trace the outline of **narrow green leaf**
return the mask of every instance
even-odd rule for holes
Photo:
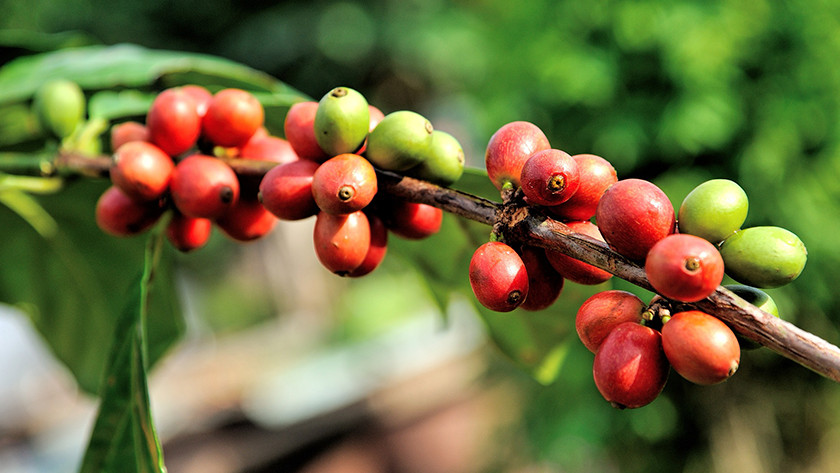
[[[148,359],[148,348],[146,340],[146,320],[148,316],[150,295],[164,241],[162,232],[158,231],[149,236],[142,275],[132,289],[132,294],[118,320],[101,393],[99,412],[80,469],[81,473],[135,472],[139,473],[166,472],[161,445],[151,415],[147,381]]]
[[[33,198],[28,194],[18,189],[0,187],[0,203],[6,206],[13,211],[24,220],[44,238],[50,238],[54,237],[58,230],[58,226],[56,222],[44,208]]]

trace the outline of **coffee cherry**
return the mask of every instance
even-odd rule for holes
[[[482,244],[473,254],[469,267],[469,279],[475,298],[485,307],[496,312],[509,312],[521,305],[527,297],[529,289],[529,281],[527,271],[521,257],[509,246],[503,242],[494,241]]]
[[[239,148],[238,155],[240,158],[275,162],[279,164],[298,160],[299,158],[287,140],[276,136],[264,135],[257,133],[244,145]]]
[[[34,96],[32,107],[42,127],[57,137],[62,139],[70,136],[77,127],[83,122],[86,111],[86,99],[80,86],[73,81],[62,79],[54,79],[46,82],[37,89]]]
[[[370,112],[368,104],[363,95],[356,90],[346,87],[336,87],[322,97],[317,108],[313,124],[316,139],[320,147],[329,155],[333,156],[345,153],[353,153],[359,150],[367,137],[370,125]]]
[[[525,195],[531,203],[546,206],[557,205],[569,199],[577,190],[580,184],[576,161],[572,157],[563,151],[555,149],[549,149],[534,153],[523,164],[520,177],[520,184]]]
[[[400,172],[405,171],[419,164],[426,158],[434,130],[431,123],[423,116],[415,112],[403,110],[387,114],[369,135],[365,155],[374,165],[382,169]]]
[[[678,213],[679,232],[695,235],[714,243],[720,242],[741,228],[746,218],[748,211],[748,198],[743,189],[735,182],[725,179],[712,179],[697,186],[687,195],[681,204]]]
[[[524,246],[519,252],[529,279],[529,285],[528,294],[525,300],[519,307],[529,311],[538,311],[550,307],[558,298],[564,286],[564,279],[551,265],[546,257],[545,252],[542,248],[530,246]]]
[[[369,125],[368,132],[370,132],[381,122],[385,115],[378,107],[368,104],[369,114]]]
[[[314,174],[312,184],[312,195],[319,208],[324,211],[335,214],[348,214],[366,207],[373,199],[377,191],[377,180],[375,170],[368,160],[358,155],[350,153],[345,153],[331,158],[320,165]]]
[[[146,124],[149,134],[149,140],[171,156],[176,156],[186,152],[195,146],[201,132],[201,119],[198,113],[196,101],[190,94],[178,88],[171,88],[163,91],[158,94],[151,105],[146,116]]]
[[[411,176],[443,186],[449,186],[458,180],[464,172],[465,158],[463,148],[457,139],[449,133],[434,129],[425,159],[419,164],[408,171]]]
[[[220,230],[231,239],[243,242],[253,241],[266,235],[273,229],[277,222],[277,218],[271,213],[256,199],[239,198],[234,205],[215,221]]]
[[[663,353],[662,347],[663,337],[655,330],[635,322],[624,322],[614,328],[600,346],[593,362],[593,377],[597,388],[604,398],[617,408],[636,408],[644,406],[656,399],[666,384],[669,371],[668,361]]]
[[[672,204],[665,193],[653,183],[639,179],[626,179],[618,181],[607,189],[601,198],[597,207],[595,218],[602,235],[612,249],[634,261],[644,261],[650,248],[658,241],[675,231],[676,218]]]
[[[260,102],[249,92],[239,89],[229,88],[221,90],[214,94],[201,121],[202,132],[206,138],[216,145],[226,147],[236,147],[245,144],[264,123],[264,110]]]
[[[783,228],[774,226],[759,226],[741,230],[726,238],[719,249],[725,264],[725,273],[740,283],[761,288],[772,288],[785,285],[797,278],[804,268],[807,260],[807,250],[802,241],[793,233]]]
[[[724,287],[754,306],[776,317],[780,317],[777,305],[770,295],[760,289],[745,285],[735,284],[729,284]],[[741,334],[735,333],[739,343],[741,350],[750,350],[759,348],[761,345],[740,335]]]
[[[170,191],[174,205],[185,215],[192,217],[213,219],[221,216],[236,203],[239,197],[239,182],[235,173],[225,162],[210,156],[195,154],[182,159],[176,166],[170,184]]]
[[[724,274],[724,263],[716,247],[708,241],[697,236],[685,234],[671,234],[658,241],[648,252],[645,265],[645,272],[653,288],[660,294],[668,298],[684,302],[696,302],[709,296],[722,281]]]
[[[488,143],[485,154],[485,167],[491,181],[500,191],[507,181],[519,188],[521,171],[526,160],[533,154],[539,151],[550,149],[549,141],[541,129],[532,123],[523,121],[514,121],[506,124],[499,128],[491,137]]]
[[[590,297],[581,305],[576,314],[575,327],[579,338],[586,348],[593,353],[597,353],[599,347],[613,329],[622,323],[627,322],[642,323],[642,313],[646,310],[644,302],[637,295],[621,290],[605,290],[597,293]]]
[[[611,278],[612,274],[604,270],[566,255],[556,250],[546,249],[546,256],[551,265],[566,279],[580,284],[589,285],[593,285],[603,283]],[[598,228],[598,226],[587,220],[582,221],[566,222],[566,225],[574,232],[588,237],[601,242],[605,242]]]
[[[559,205],[547,207],[549,213],[564,220],[588,220],[594,216],[601,197],[608,188],[617,181],[617,174],[612,165],[604,158],[590,154],[581,154],[572,156],[577,165],[580,185],[574,194],[567,200]]]
[[[318,106],[318,102],[313,101],[297,102],[289,108],[284,121],[284,135],[298,156],[302,159],[306,159],[318,162],[323,162],[331,156],[324,152],[319,145],[315,136],[314,125],[314,121]]]
[[[674,314],[662,327],[662,343],[665,354],[672,367],[684,378],[697,384],[706,385],[717,384],[727,379],[737,371],[740,359],[740,351],[738,342],[734,334],[728,326],[718,319],[701,311],[693,310]]]
[[[371,242],[370,224],[367,217],[361,210],[345,215],[336,215],[321,211],[317,215],[315,223],[313,237],[316,256],[324,267],[330,271],[340,276],[347,276],[364,262],[369,250]]]
[[[170,156],[151,143],[140,141],[133,141],[123,145],[115,152],[114,157],[115,162],[110,171],[110,177],[113,183],[135,200],[148,201],[160,199],[168,189],[171,178],[175,165]]]
[[[203,117],[205,115],[210,102],[212,100],[213,94],[205,87],[193,84],[178,87],[180,90],[193,98],[196,104],[196,109],[199,117]]]
[[[276,166],[266,172],[260,183],[258,196],[263,206],[278,218],[285,220],[301,220],[315,215],[320,211],[312,195],[312,183],[315,173],[319,166],[317,162],[306,160],[298,160]]]
[[[347,277],[360,277],[368,274],[378,267],[383,260],[387,252],[388,230],[380,218],[371,213],[366,213],[370,228],[370,246],[364,260],[359,266],[348,273]]]
[[[168,240],[174,248],[182,252],[190,252],[202,247],[206,244],[211,235],[212,229],[212,221],[208,219],[188,217],[176,211],[174,211],[171,219],[167,225],[166,234]]]
[[[116,124],[111,127],[110,136],[111,149],[115,151],[124,144],[133,141],[149,141],[149,133],[147,128],[145,125],[135,121],[128,121]]]
[[[390,231],[401,238],[412,240],[420,240],[437,233],[442,225],[443,213],[441,209],[425,204],[408,202],[400,200],[394,200],[380,207],[380,215]]]
[[[100,229],[113,236],[133,236],[144,232],[157,222],[164,210],[159,201],[146,202],[133,199],[126,194],[118,187],[113,185],[104,191],[97,201],[95,209],[95,220]]]

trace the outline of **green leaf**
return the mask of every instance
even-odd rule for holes
[[[17,214],[6,207],[0,205],[0,226],[3,230],[3,243],[0,248],[0,301],[16,306],[26,312],[55,355],[73,374],[82,389],[90,393],[98,393],[105,362],[108,358],[108,343],[114,332],[115,316],[124,305],[125,290],[134,282],[134,275],[143,264],[144,244],[142,237],[118,238],[105,235],[95,224],[94,211],[96,200],[108,185],[107,181],[87,179],[70,183],[58,194],[37,196],[37,202],[56,223],[54,234],[45,238]],[[151,301],[148,340],[151,366],[181,336],[184,326],[175,289],[174,275],[170,268],[173,254],[164,251],[157,276],[158,289]]]
[[[149,311],[151,290],[164,241],[162,230],[149,236],[142,275],[132,289],[124,309],[117,320],[106,373],[100,396],[100,407],[80,469],[81,473],[135,472],[140,473],[166,472],[161,445],[151,415],[147,381],[148,357],[146,330]]]

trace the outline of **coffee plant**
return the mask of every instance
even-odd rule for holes
[[[405,240],[407,246],[425,241],[467,254],[470,264],[440,269],[436,295],[445,306],[447,285],[469,282],[470,295],[502,349],[515,363],[542,382],[554,381],[542,354],[525,356],[506,345],[500,326],[521,311],[521,321],[562,301],[565,281],[594,286],[615,277],[657,294],[649,301],[623,290],[601,290],[581,305],[574,323],[579,342],[592,352],[592,381],[606,401],[619,408],[639,408],[655,401],[667,383],[718,384],[737,374],[742,350],[765,346],[832,380],[840,381],[840,349],[780,318],[767,289],[793,283],[806,266],[806,245],[792,231],[776,226],[744,227],[748,204],[746,193],[735,182],[713,178],[693,189],[676,210],[666,192],[648,180],[618,176],[608,157],[555,148],[538,125],[514,117],[487,139],[484,170],[466,167],[464,149],[454,136],[413,110],[382,111],[361,92],[340,84],[312,99],[264,74],[217,58],[119,46],[82,48],[20,59],[0,69],[0,105],[23,112],[32,125],[18,130],[0,156],[3,203],[20,218],[6,237],[44,259],[46,280],[33,285],[34,274],[25,275],[2,299],[28,309],[42,334],[86,391],[98,394],[101,403],[81,472],[124,471],[165,471],[163,455],[150,410],[146,374],[180,337],[182,327],[172,287],[173,250],[191,255],[203,250],[214,228],[238,244],[260,239],[286,221],[313,219],[312,256],[337,277],[358,278],[374,272],[387,257],[391,239]],[[106,274],[75,274],[86,267],[59,255],[70,242],[91,241],[91,226],[65,219],[78,207],[86,208],[97,228],[111,239],[100,248],[87,248],[118,261]],[[114,314],[107,362],[101,364],[92,341],[82,336],[62,344],[57,329],[79,324],[82,311]],[[47,289],[68,273],[80,289],[91,280],[102,290],[129,294],[115,306],[111,298],[91,308],[83,300],[56,300]],[[724,274],[740,284],[723,286]],[[429,263],[415,253],[416,263]]]

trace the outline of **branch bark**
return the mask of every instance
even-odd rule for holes
[[[607,271],[642,288],[655,292],[646,277],[643,267],[612,250],[602,242],[573,232],[564,224],[542,214],[538,208],[523,205],[518,198],[502,204],[462,192],[386,171],[377,171],[380,191],[408,201],[427,204],[467,219],[493,226],[511,240],[558,251]],[[680,305],[708,313],[724,321],[739,334],[772,350],[827,378],[840,382],[840,348],[817,336],[755,307],[721,286],[709,297],[698,302]],[[111,162],[109,157],[82,157],[70,154],[63,154],[58,156],[48,174],[107,177]],[[237,159],[226,159],[238,174],[259,177],[275,164],[269,162]],[[42,165],[36,172],[45,173]]]

